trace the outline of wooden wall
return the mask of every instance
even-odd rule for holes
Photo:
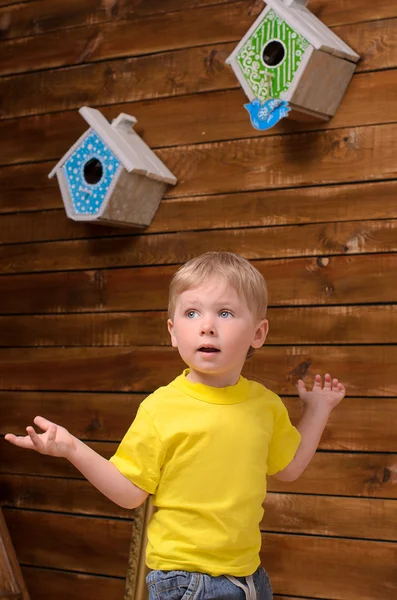
[[[253,129],[242,106],[246,99],[225,59],[263,7],[261,0],[30,0],[20,3],[0,0],[0,154],[2,167],[0,175],[0,433],[21,433],[37,413],[61,423],[106,457],[111,456],[145,395],[177,374],[183,365],[168,343],[165,321],[167,285],[177,265],[209,249],[233,250],[252,260],[269,282],[271,332],[266,345],[247,364],[245,373],[259,378],[282,396],[295,422],[299,414],[294,386],[295,378],[328,370],[346,383],[349,397],[334,411],[315,458],[305,474],[294,485],[271,481],[263,524],[263,561],[272,576],[276,599],[391,600],[397,597],[397,375],[397,258],[397,5],[395,0],[312,0],[308,7],[363,57],[337,115],[328,124],[304,125],[285,121],[263,135]],[[68,463],[20,450],[0,441],[0,499],[32,599],[122,600],[131,528],[131,514],[106,502]],[[96,227],[66,220],[57,183],[46,178],[55,163],[86,128],[77,110],[83,104],[99,107],[109,119],[124,111],[138,118],[137,130],[180,180],[176,188],[170,190],[150,228],[143,232]]]

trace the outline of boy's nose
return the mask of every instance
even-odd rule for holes
[[[209,320],[201,324],[201,335],[215,335],[216,331],[213,323]]]

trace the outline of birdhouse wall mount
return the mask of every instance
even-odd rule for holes
[[[168,186],[177,184],[176,178],[133,129],[136,122],[135,117],[122,113],[110,124],[98,110],[83,106],[79,111],[90,126],[62,158],[50,173],[49,178],[57,176],[67,216],[75,221],[88,221],[119,226],[145,227],[149,225]]]
[[[287,102],[291,110],[287,117],[299,120],[327,120],[334,115],[344,95],[360,56],[346,44],[306,8],[307,0],[266,0],[267,5],[226,61],[231,66],[250,101],[257,99],[262,103],[272,99],[277,99]]]

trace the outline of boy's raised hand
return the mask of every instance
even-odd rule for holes
[[[49,421],[42,417],[38,416],[33,420],[36,425],[45,432],[38,435],[31,425],[26,428],[28,435],[24,436],[16,436],[10,433],[5,435],[5,439],[9,442],[15,445],[23,448],[35,450],[39,453],[59,457],[63,457],[68,458],[75,449],[75,438],[64,428]]]
[[[330,412],[344,398],[346,389],[343,384],[339,382],[337,378],[332,378],[330,374],[326,374],[324,378],[324,386],[323,384],[321,375],[316,374],[312,390],[307,390],[303,380],[298,380],[297,387],[298,393],[301,400],[305,407],[312,408],[327,408]]]

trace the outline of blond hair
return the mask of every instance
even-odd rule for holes
[[[178,295],[201,284],[211,277],[215,276],[221,278],[234,288],[238,293],[243,295],[252,314],[258,321],[265,318],[267,307],[267,287],[264,279],[260,272],[245,259],[235,253],[220,251],[222,252],[208,252],[188,261],[175,273],[170,285],[168,311],[169,318],[173,319],[176,301]]]

